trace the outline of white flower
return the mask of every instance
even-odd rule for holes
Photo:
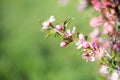
[[[48,20],[43,22],[42,24],[43,28],[41,29],[46,30],[48,28],[49,24],[55,21],[55,20],[54,16],[51,16]]]
[[[54,16],[51,16],[48,21],[51,23],[55,21],[55,20]]]
[[[49,23],[50,22],[46,21],[42,23],[42,27],[43,25],[42,29],[45,30],[48,28],[49,24]]]

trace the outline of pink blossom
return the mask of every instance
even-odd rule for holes
[[[119,73],[118,75],[117,71],[115,71],[112,73],[111,80],[119,80]]]
[[[113,35],[114,31],[114,27],[112,23],[110,23],[106,22],[105,24],[104,22],[103,31],[104,34],[112,33]]]
[[[62,26],[60,25],[56,25],[55,29],[56,28],[58,30],[62,30]]]
[[[78,11],[82,12],[82,11],[86,10],[85,9],[88,5],[88,1],[86,0],[80,0],[80,2],[78,6]]]
[[[99,11],[101,12],[102,10],[102,6],[100,1],[98,0],[91,0],[91,2],[94,8]]]
[[[112,5],[111,2],[107,1],[103,3],[105,4],[104,5],[107,7],[108,7]]]
[[[67,44],[67,42],[61,42],[60,45],[61,47],[65,47]]]
[[[92,42],[90,46],[91,46],[92,50],[97,51],[99,51],[99,46],[96,42]]]
[[[79,34],[79,38],[80,40],[84,40],[85,39],[83,34]]]
[[[106,40],[100,37],[99,40],[99,41],[104,48],[107,49],[111,46],[110,45],[109,41]]]
[[[72,36],[74,33],[75,35],[75,30],[76,28],[74,26],[72,32],[70,29],[66,30],[66,34],[65,34],[64,38],[68,38]]]
[[[86,63],[88,63],[88,61],[92,61],[91,62],[95,61],[95,60],[94,56],[93,56],[88,53],[84,53],[83,55],[82,53],[82,58],[86,59]]]
[[[104,55],[104,49],[100,47],[98,52],[97,50],[96,52],[95,59],[97,60],[101,60],[101,59]]]
[[[96,41],[96,39],[100,36],[100,32],[98,28],[96,28],[93,30],[94,31],[90,33],[90,38],[93,40],[91,41]]]
[[[66,6],[67,5],[69,0],[58,0],[58,4],[61,6]]]
[[[50,18],[42,23],[43,28],[41,29],[46,30],[51,23],[55,21],[55,20],[54,16],[51,16]]]
[[[82,45],[83,48],[89,48],[90,46],[90,44],[86,41],[84,41]]]
[[[79,49],[82,47],[83,47],[83,42],[87,42],[86,41],[83,34],[79,34],[79,39],[76,44],[78,50]]]
[[[113,50],[118,51],[120,50],[120,42],[118,42],[113,45]]]
[[[102,65],[99,71],[101,74],[105,75],[109,73],[107,69],[108,69],[108,66]]]
[[[98,27],[103,24],[103,17],[101,16],[97,17],[93,17],[90,21],[90,26],[94,28],[97,27]]]

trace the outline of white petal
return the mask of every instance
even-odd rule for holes
[[[54,22],[55,20],[54,16],[51,16],[49,20],[49,22]]]
[[[74,34],[75,32],[76,27],[73,27],[72,33]]]
[[[92,55],[90,58],[91,63],[92,62],[96,60],[95,59]]]
[[[119,78],[119,74],[115,71],[112,73],[111,80],[118,80]]]
[[[42,23],[43,28],[41,29],[47,29],[49,25],[49,22],[46,21]]]
[[[77,50],[78,49],[82,48],[82,44],[80,44],[77,46]]]
[[[83,34],[79,34],[79,39],[84,39],[84,35]]]

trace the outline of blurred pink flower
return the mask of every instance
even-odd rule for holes
[[[80,0],[78,7],[78,11],[83,12],[81,11],[85,11],[84,10],[88,5],[88,1],[86,0]]]
[[[85,59],[86,59],[86,63],[88,63],[90,61],[91,62],[95,61],[95,60],[94,56],[92,56],[88,53],[84,53],[83,55],[82,53],[82,58]]]
[[[90,46],[90,44],[86,41],[84,41],[82,45],[83,48],[89,48]]]
[[[103,17],[101,16],[97,17],[93,17],[90,21],[90,26],[94,28],[97,27],[98,27],[103,24]]]
[[[119,80],[119,73],[118,75],[117,71],[115,71],[112,73],[111,80]]]
[[[107,8],[108,7],[112,5],[113,4],[109,1],[105,1],[104,4]]]
[[[102,6],[100,1],[98,0],[91,0],[91,2],[94,8],[99,11],[101,12],[102,10]]]
[[[120,51],[120,42],[118,42],[113,45],[113,50],[118,51]]]
[[[105,75],[109,73],[107,69],[108,69],[108,66],[102,65],[99,71],[101,74]]]
[[[100,32],[98,28],[96,28],[89,34],[91,35],[89,35],[92,40],[92,41],[96,41],[99,36],[100,36]]]
[[[75,35],[75,29],[77,28],[73,27],[72,32],[70,29],[66,30],[66,34],[65,34],[64,38],[68,38],[72,36],[74,33]]]
[[[114,25],[110,22],[106,22],[105,24],[104,22],[103,29],[103,33],[105,34],[112,33],[112,34],[116,31],[114,29]]]
[[[99,61],[100,61],[103,56],[104,56],[104,52],[103,47],[102,49],[100,46],[99,51],[96,52],[95,59]]]
[[[66,6],[67,5],[69,0],[58,0],[58,4],[61,6]]]

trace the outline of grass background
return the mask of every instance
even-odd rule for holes
[[[77,8],[79,1],[77,0],[69,0],[69,2],[67,6],[63,7],[59,6],[57,2],[57,0],[1,0],[0,3],[0,80],[97,80],[98,78],[98,68],[96,63],[91,63],[87,64],[86,65],[85,60],[81,59],[81,55],[76,54],[81,52],[75,48],[77,47],[72,44],[64,48],[60,48],[59,45],[60,40],[54,38],[53,36],[46,40],[44,39],[45,33],[41,32],[41,27],[42,29],[41,23],[52,15],[54,15],[56,19],[56,23],[60,23],[66,19],[67,18],[73,17],[74,19],[71,24],[70,27],[71,28],[76,25],[77,30],[82,33],[87,34],[92,30],[89,26],[89,19],[93,16],[92,12],[94,12],[91,8],[87,8],[87,10],[81,13],[77,10]]]

